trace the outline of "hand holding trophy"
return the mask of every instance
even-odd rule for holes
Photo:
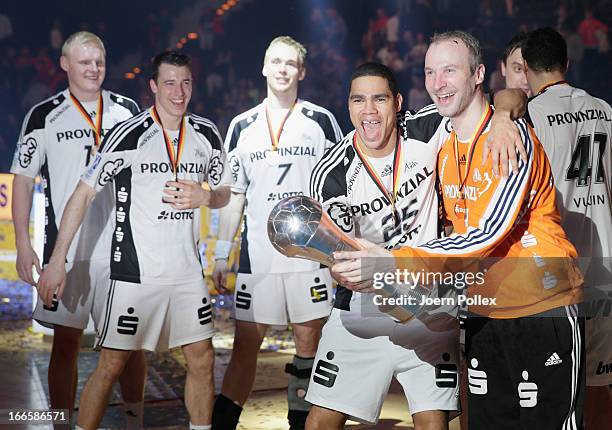
[[[342,232],[323,210],[319,202],[307,196],[293,196],[280,201],[272,210],[268,219],[268,236],[273,246],[281,253],[289,257],[296,257],[316,261],[329,267],[335,263],[333,253],[341,251],[355,251],[362,250],[363,246],[356,240]],[[412,297],[412,300],[401,300],[401,305],[380,306],[379,309],[400,321],[405,322],[420,314],[425,308],[420,305],[422,296],[431,296],[433,290],[420,285],[412,286],[397,285],[384,282],[382,286],[377,289],[376,293],[388,299],[392,298],[397,299],[404,295],[404,299]]]

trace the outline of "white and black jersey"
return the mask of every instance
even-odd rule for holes
[[[437,237],[440,228],[436,179],[437,154],[440,147],[449,135],[447,124],[432,105],[416,113],[406,112],[399,116],[402,139],[402,159],[394,217],[392,205],[388,198],[376,185],[354,147],[355,131],[350,132],[339,145],[328,152],[315,168],[311,176],[310,195],[322,204],[327,213],[340,229],[351,236],[363,238],[389,249],[420,244]],[[389,157],[377,159],[369,157],[368,161],[376,171],[388,190],[392,190],[393,152]],[[336,296],[335,307],[347,310],[352,292],[339,286]]]
[[[246,202],[240,254],[239,272],[252,274],[301,272],[319,269],[319,264],[306,260],[286,257],[274,249],[267,237],[267,220],[272,209],[281,200],[290,196],[308,194],[309,179],[311,171],[327,150],[342,139],[342,133],[334,116],[327,110],[309,102],[299,99],[284,124],[274,161],[271,156],[271,139],[266,118],[265,101],[261,104],[235,117],[230,124],[225,143],[233,178],[232,191],[245,194]]]
[[[167,151],[162,129],[152,116],[149,109],[111,129],[103,142],[101,148],[81,179],[98,192],[112,180],[116,202],[116,225],[113,233],[110,254],[111,279],[135,283],[169,283],[185,282],[202,277],[198,246],[200,230],[200,209],[178,211],[162,201],[165,183],[175,179]],[[178,178],[202,183],[207,182],[213,190],[227,182],[226,156],[217,127],[209,120],[189,113],[185,118],[184,145],[178,167]]]
[[[95,142],[94,131],[71,100],[69,90],[67,89],[34,106],[25,117],[11,168],[12,173],[33,178],[40,174],[45,194],[45,235],[43,257],[43,265],[48,262],[54,247],[60,222],[64,209],[78,182],[82,172],[90,160],[90,151]],[[112,194],[100,194],[94,201],[89,209],[81,229],[77,233],[67,255],[68,262],[103,258],[107,256],[110,245],[110,214],[112,210]],[[102,90],[103,109],[102,130],[103,134],[118,123],[131,117],[139,111],[137,104],[132,100],[123,96],[104,90]],[[95,123],[97,102],[82,104]]]
[[[563,82],[549,87],[529,101],[528,108],[529,118],[544,147],[550,162],[558,195],[557,203],[562,216],[562,224],[570,239],[575,246],[580,257],[612,257],[612,205],[610,201],[612,190],[612,163],[611,148],[612,110],[609,104],[602,100],[591,96],[583,90],[575,88]]]

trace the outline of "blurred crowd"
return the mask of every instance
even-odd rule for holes
[[[544,0],[536,2],[525,0],[389,0],[385,2],[338,2],[337,7],[310,7],[306,16],[308,30],[299,38],[308,48],[307,77],[302,84],[300,96],[330,109],[348,131],[345,105],[348,77],[354,66],[365,61],[379,61],[393,69],[398,76],[406,107],[417,109],[431,103],[424,87],[423,64],[428,41],[434,32],[456,28],[473,32],[483,43],[488,76],[487,91],[495,92],[504,85],[498,66],[506,43],[515,33],[542,26],[553,26],[567,38],[570,60],[569,77],[572,82],[610,101],[610,91],[606,83],[611,68],[608,24],[612,18],[612,0],[603,0],[587,3],[577,0]],[[145,37],[131,39],[127,45],[102,21],[94,25],[65,25],[59,20],[54,20],[48,31],[47,43],[30,46],[15,37],[11,15],[0,13],[0,162],[0,172],[8,171],[23,118],[28,109],[38,102],[66,87],[65,75],[59,68],[60,49],[67,32],[65,28],[90,30],[98,34],[112,50],[113,59],[124,58],[137,51],[136,58],[143,70],[150,55],[173,45],[185,30],[174,24],[172,13],[163,8],[138,22]],[[199,18],[196,30],[198,38],[183,44],[182,49],[193,57],[194,76],[201,76],[192,99],[191,110],[215,120],[223,134],[234,116],[260,102],[266,91],[259,69],[234,54],[236,44],[245,41],[233,39],[225,27],[229,20],[253,20],[252,16],[239,10],[222,18],[211,8],[206,8]],[[143,107],[152,104],[147,73],[138,74],[132,79],[126,79],[122,73],[113,73],[108,69],[105,87],[133,97]],[[357,13],[353,5],[358,3],[364,8]]]

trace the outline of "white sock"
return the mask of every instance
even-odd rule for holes
[[[130,430],[137,430],[143,428],[143,416],[144,402],[142,401],[140,402],[129,403],[125,402],[124,404],[124,408],[126,423],[127,424],[126,428]]]
[[[76,430],[85,430],[84,428],[77,425],[75,427]]]
[[[210,430],[212,429],[212,425],[196,425],[190,422],[189,425],[190,430]]]

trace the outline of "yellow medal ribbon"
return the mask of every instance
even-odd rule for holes
[[[546,91],[549,87],[556,85],[562,84],[566,84],[569,83],[565,80],[558,80],[560,81],[550,82],[542,86],[537,93],[537,95],[539,95]]]
[[[394,221],[396,226],[399,225],[399,215],[396,210],[396,203],[399,186],[401,171],[402,149],[401,151],[402,141],[399,132],[397,134],[397,142],[395,146],[392,176],[393,180],[392,185],[392,192],[389,192],[376,172],[370,163],[366,155],[364,154],[357,141],[357,133],[355,132],[353,139],[353,145],[367,173],[379,189],[391,204],[392,208]]]
[[[291,114],[293,110],[297,104],[297,99],[291,107],[284,117],[276,133],[273,129],[267,104],[266,105],[265,110],[268,129],[270,136],[271,141],[272,151],[277,151],[280,139],[285,123]]]
[[[456,167],[459,186],[459,190],[460,196],[459,200],[455,205],[455,213],[459,216],[464,216],[467,205],[465,198],[465,183],[468,177],[471,164],[476,143],[486,128],[493,114],[493,108],[487,103],[486,109],[479,121],[479,125],[474,133],[471,137],[467,152],[465,171],[465,176],[463,179],[461,173],[459,156],[458,151],[458,140],[456,132],[453,130],[452,134]]]
[[[102,135],[103,105],[102,93],[100,92],[98,100],[96,115],[96,125],[92,120],[89,114],[77,98],[71,93],[70,94],[71,100],[77,109],[86,121],[93,131],[94,135],[94,144],[95,148],[98,148],[101,142]]]
[[[175,177],[175,181],[178,181],[178,167],[184,146],[185,132],[185,120],[184,115],[181,119],[176,153],[173,144],[166,131],[157,111],[154,105],[151,112],[153,118],[159,125],[161,127],[169,160]]]

